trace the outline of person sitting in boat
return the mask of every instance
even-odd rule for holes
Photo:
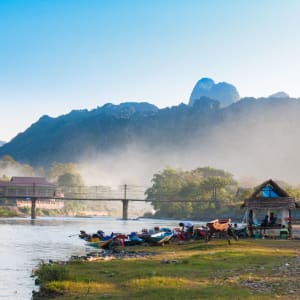
[[[270,217],[269,225],[272,226],[276,224],[277,217],[275,216],[273,212],[271,212]]]
[[[91,238],[91,235],[86,232],[87,231],[81,230],[80,231],[79,238],[83,239],[87,239]]]
[[[160,230],[159,226],[155,226],[154,229],[155,233],[161,232],[160,231]]]
[[[193,235],[194,228],[194,224],[192,222],[188,221],[183,221],[185,222],[180,222],[179,225],[182,229],[181,230],[185,238],[188,239],[192,237]]]
[[[98,236],[100,240],[103,240],[105,236],[104,232],[102,230],[98,230],[97,233]]]

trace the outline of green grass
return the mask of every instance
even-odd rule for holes
[[[299,241],[258,240],[243,240],[228,246],[226,241],[215,240],[206,245],[203,241],[179,245],[175,244],[167,245],[163,247],[137,247],[129,249],[152,251],[158,254],[152,257],[92,262],[71,262],[64,266],[56,265],[50,277],[44,266],[40,267],[47,276],[40,276],[41,291],[47,295],[52,293],[56,295],[58,300],[81,299],[87,300],[104,299],[180,299],[281,299],[294,299],[300,292],[300,284],[298,280],[300,272]],[[46,295],[43,299],[48,299]]]
[[[13,217],[17,216],[17,213],[15,212],[2,207],[0,207],[0,217],[4,217],[5,218],[9,217]]]

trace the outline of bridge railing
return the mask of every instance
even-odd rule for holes
[[[78,200],[120,200],[124,199],[137,200],[143,201],[145,198],[144,192],[139,190],[129,188],[126,185],[113,188],[102,186],[67,186],[58,188],[56,187],[28,186],[0,186],[0,197],[19,198],[33,198],[50,199],[57,198],[55,199]]]
[[[30,198],[31,197],[49,198],[53,198],[55,193],[55,189],[51,188],[47,188],[39,187],[36,188],[28,186],[24,186],[26,187],[10,187],[2,188],[0,191],[0,196],[5,197],[22,197],[22,198],[26,197]]]

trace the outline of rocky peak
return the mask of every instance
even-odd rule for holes
[[[212,79],[208,78],[202,78],[197,82],[192,91],[189,101],[189,105],[191,106],[203,96],[219,101],[222,107],[227,106],[239,100],[240,98],[239,94],[236,88],[231,84],[224,82],[215,83]]]

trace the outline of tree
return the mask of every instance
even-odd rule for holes
[[[82,178],[80,174],[64,173],[58,177],[57,183],[59,187],[67,187],[65,186],[72,187],[77,187],[84,186],[84,183]]]
[[[22,164],[14,160],[11,156],[7,155],[4,155],[0,160],[0,171],[2,174],[2,176],[32,176],[36,175],[34,170],[30,165],[26,164]]]
[[[153,185],[146,192],[147,199],[152,202],[152,204],[157,211],[157,216],[185,218],[198,217],[209,212],[214,214],[224,207],[235,204],[237,200],[235,196],[237,188],[237,182],[233,179],[233,175],[222,170],[205,167],[189,171],[185,171],[168,168],[159,173],[154,174],[152,181]]]
[[[185,211],[181,210],[184,208],[179,202],[175,201],[179,199],[180,195],[180,191],[183,185],[183,176],[181,171],[177,171],[171,168],[166,168],[163,172],[155,174],[154,175],[152,180],[153,184],[151,188],[147,189],[146,193],[146,199],[152,203],[154,209],[158,211],[157,215],[163,215],[167,217],[179,216]]]
[[[57,181],[60,176],[68,173],[69,174],[75,174],[73,175],[79,174],[76,164],[72,163],[54,163],[48,172],[48,178],[51,180]]]

